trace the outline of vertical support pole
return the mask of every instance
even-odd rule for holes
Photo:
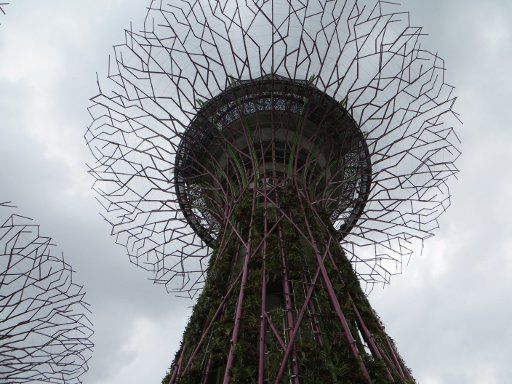
[[[261,301],[260,323],[259,338],[259,351],[258,374],[258,384],[263,384],[264,382],[265,353],[265,335],[266,313],[266,275],[265,260],[264,258],[262,269],[262,278]]]
[[[202,378],[201,384],[206,384],[208,380],[210,374],[212,363],[212,361],[211,354],[208,359],[207,366]]]
[[[254,174],[254,186],[252,195],[251,216],[248,228],[248,241],[245,247],[245,252],[239,296],[237,301],[233,332],[232,331],[231,343],[227,359],[225,372],[224,373],[223,384],[229,384],[231,381],[231,372],[234,362],[234,353],[235,347],[238,341],[238,337],[241,324],[243,307],[245,294],[245,288],[248,282],[249,270],[248,265],[252,250],[252,236],[254,219],[254,215],[257,203],[257,180]],[[254,169],[255,169],[256,164],[254,164],[255,158],[250,158]],[[249,143],[252,141],[247,138],[247,133],[244,129],[244,132]]]
[[[290,337],[290,332],[294,327],[294,323],[292,301],[292,297],[289,284],[288,273],[286,261],[286,253],[284,247],[284,242],[281,228],[279,225],[278,230],[279,243],[281,260],[282,279],[286,317],[287,328],[284,333],[288,335],[288,341]],[[294,384],[299,384],[299,370],[298,363],[295,351],[292,346],[292,380]]]
[[[234,349],[238,341],[238,337],[241,324],[245,290],[245,286],[247,285],[248,277],[248,262],[250,253],[247,249],[245,252],[240,290],[238,298],[237,303],[234,322],[234,326],[230,343],[230,347],[226,364],[226,367],[223,380],[223,384],[229,384],[231,380],[231,371],[233,367],[234,359]]]
[[[310,314],[311,324],[312,330],[315,336],[315,338],[321,347],[323,347],[324,343],[323,342],[323,338],[321,334],[318,322],[317,314],[315,305],[314,305],[313,301],[310,301],[309,305],[308,303]]]
[[[265,333],[267,302],[266,304],[267,292],[266,269],[266,245],[267,243],[266,238],[268,229],[267,224],[266,195],[265,197],[264,227],[264,235],[262,249],[262,271],[261,304],[260,319],[259,342],[259,350],[258,373],[258,384],[264,384],[265,351],[266,349]],[[266,194],[266,185],[264,188],[265,194]]]

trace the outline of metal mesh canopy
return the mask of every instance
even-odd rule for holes
[[[80,376],[88,369],[87,362],[90,357],[93,345],[90,339],[93,333],[91,321],[87,317],[90,311],[87,304],[83,301],[85,293],[83,287],[73,282],[73,272],[71,268],[56,251],[51,239],[40,234],[38,226],[29,219],[16,213],[14,209],[5,203],[0,203],[0,383],[41,383],[70,384],[81,383]]]
[[[448,207],[450,195],[446,181],[457,172],[453,164],[459,154],[454,128],[459,123],[452,109],[455,99],[444,79],[444,61],[421,46],[422,30],[409,24],[409,14],[401,11],[399,6],[383,1],[305,1],[271,2],[226,0],[222,1],[170,2],[152,1],[142,31],[126,30],[126,42],[115,47],[110,63],[108,81],[101,85],[90,111],[93,121],[86,134],[86,140],[96,160],[90,170],[95,179],[94,186],[117,241],[126,246],[132,262],[152,272],[156,282],[166,284],[169,289],[194,294],[202,285],[211,248],[195,233],[181,210],[175,190],[176,155],[182,138],[204,103],[218,96],[233,84],[269,76],[279,76],[294,82],[308,82],[316,89],[340,103],[363,134],[371,161],[371,183],[365,208],[341,243],[360,278],[370,284],[389,282],[390,276],[401,271],[402,261],[416,251],[438,225],[438,217]],[[344,223],[335,218],[332,225],[338,230]]]

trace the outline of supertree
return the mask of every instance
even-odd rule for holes
[[[20,215],[9,203],[0,203],[0,382],[8,384],[35,383],[75,384],[81,383],[80,376],[88,369],[87,364],[93,345],[90,339],[93,333],[91,322],[88,318],[89,306],[84,301],[84,288],[73,281],[73,272],[71,268],[57,252],[51,238],[41,235],[38,226],[30,219]]]
[[[91,169],[99,199],[118,243],[125,245],[131,261],[153,273],[154,280],[168,289],[199,297],[179,350],[164,383],[348,383],[411,382],[415,381],[365,295],[376,283],[388,284],[390,276],[401,271],[402,260],[418,250],[438,225],[438,217],[450,204],[447,180],[458,171],[452,163],[458,157],[453,88],[444,82],[444,60],[421,47],[422,28],[410,26],[408,14],[387,1],[258,1],[151,1],[142,31],[127,30],[125,43],[114,47],[107,91],[102,84],[90,110],[93,120],[85,138],[96,160]]]

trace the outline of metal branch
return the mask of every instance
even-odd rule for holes
[[[42,382],[56,384],[81,384],[80,377],[89,369],[87,364],[92,352],[93,345],[90,339],[93,333],[92,325],[88,317],[90,312],[89,306],[84,300],[85,292],[83,287],[75,283],[72,269],[57,252],[51,238],[40,235],[39,227],[28,218],[20,215],[7,203],[0,203],[0,307],[0,367],[0,382],[16,384]]]

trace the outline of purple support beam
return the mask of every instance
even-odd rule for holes
[[[223,381],[223,384],[229,384],[231,381],[231,372],[234,362],[234,349],[238,341],[238,336],[242,319],[242,313],[243,309],[245,288],[247,284],[249,276],[249,270],[248,266],[251,253],[251,242],[249,241],[244,253],[244,257],[241,282],[239,294],[237,302],[233,329],[226,365]],[[255,212],[256,202],[257,198],[256,189],[254,189],[252,196],[252,212]],[[254,215],[251,214],[250,222],[248,228],[249,237],[251,237],[253,224]]]
[[[278,228],[279,247],[281,259],[281,270],[284,298],[287,328],[284,333],[288,335],[288,339],[290,336],[290,331],[294,328],[295,324],[293,316],[292,297],[290,290],[287,267],[286,262],[286,253],[284,248],[285,246],[283,239],[281,228]],[[295,384],[299,384],[299,371],[298,362],[295,351],[292,349],[292,382]]]

